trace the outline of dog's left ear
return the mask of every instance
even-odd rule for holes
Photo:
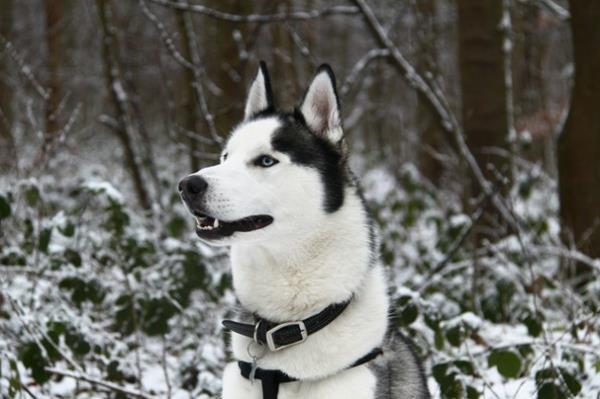
[[[247,120],[255,114],[274,108],[274,103],[270,80],[267,68],[265,62],[260,61],[258,72],[250,88],[246,102],[244,113],[244,120]]]
[[[300,107],[300,111],[308,127],[316,134],[328,140],[334,144],[338,144],[343,139],[343,131],[341,123],[340,106],[337,93],[334,73],[328,64],[323,64],[318,68],[315,76],[304,96]]]

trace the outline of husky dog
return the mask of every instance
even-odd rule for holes
[[[385,276],[376,254],[374,229],[357,183],[349,169],[334,75],[328,64],[319,67],[298,108],[292,112],[282,112],[276,109],[266,66],[262,63],[248,93],[243,120],[233,131],[221,155],[220,164],[203,169],[184,178],[179,184],[179,191],[187,208],[197,219],[196,231],[201,240],[211,245],[231,247],[233,285],[241,306],[247,312],[249,324],[230,321],[223,322],[232,332],[231,348],[236,361],[226,366],[223,378],[223,399],[279,398],[284,399],[343,399],[430,398],[420,362],[409,343],[400,333],[388,331],[389,302]]]

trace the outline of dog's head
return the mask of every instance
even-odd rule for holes
[[[316,229],[343,206],[346,187],[350,182],[346,164],[346,152],[334,75],[328,64],[319,67],[300,104],[293,113],[281,112],[276,109],[266,66],[261,62],[257,75],[250,88],[246,102],[244,119],[233,131],[221,155],[220,163],[191,174],[180,181],[178,188],[185,205],[196,218],[198,237],[212,245],[229,245],[239,242],[253,242],[286,237],[297,237]]]

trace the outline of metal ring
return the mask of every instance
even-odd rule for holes
[[[260,359],[266,354],[267,350],[266,346],[262,344],[258,343],[256,343],[253,341],[249,341],[248,344],[247,349],[247,353],[251,359],[256,360]],[[262,348],[262,350],[260,354],[253,354],[251,350],[252,345],[254,345],[255,343],[258,347]]]
[[[260,320],[255,324],[253,335],[254,342],[258,344],[262,344],[258,341],[257,333],[258,335],[258,330],[259,326],[262,321],[262,320],[258,319]]]

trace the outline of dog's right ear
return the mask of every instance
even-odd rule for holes
[[[274,103],[270,80],[267,68],[265,62],[261,61],[259,67],[257,75],[250,88],[246,102],[244,114],[244,120],[247,120],[258,113],[272,109],[274,109]]]

